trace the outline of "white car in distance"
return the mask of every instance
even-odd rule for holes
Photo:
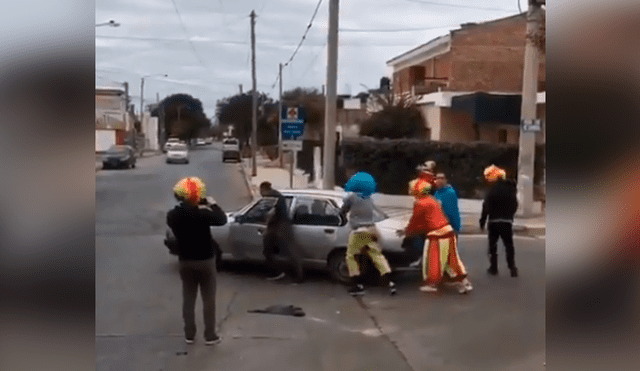
[[[184,144],[178,143],[169,147],[167,151],[166,159],[166,163],[182,163],[189,164],[189,154],[188,147]]]

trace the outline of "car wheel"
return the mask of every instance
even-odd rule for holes
[[[105,164],[104,163],[102,167],[104,171],[104,169],[109,169],[109,166]]]
[[[134,162],[131,166],[131,168],[135,168],[136,166],[136,165]]]
[[[346,249],[341,249],[333,252],[328,259],[328,268],[331,278],[335,281],[345,285],[348,285],[352,283],[352,280],[349,276],[348,269],[346,263]]]

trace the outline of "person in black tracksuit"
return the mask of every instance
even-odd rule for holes
[[[204,336],[207,346],[221,341],[215,330],[216,263],[219,247],[211,235],[210,226],[220,226],[227,223],[227,217],[224,211],[218,206],[213,198],[209,197],[201,200],[199,206],[187,201],[175,193],[174,197],[181,203],[167,213],[167,224],[172,230],[177,241],[180,266],[180,274],[183,286],[183,312],[185,339],[188,344],[193,343],[196,334],[195,309],[198,287],[200,288],[203,304],[203,309],[205,328]]]
[[[507,264],[511,272],[511,277],[517,277],[518,273],[515,263],[515,256],[512,227],[514,216],[518,207],[518,203],[516,195],[516,186],[513,181],[505,179],[503,174],[496,179],[494,184],[486,196],[483,204],[480,222],[480,228],[484,230],[485,224],[488,218],[488,231],[489,247],[490,267],[487,271],[492,275],[498,275],[497,242],[501,238],[505,247]]]
[[[292,222],[288,216],[286,201],[280,192],[271,188],[271,183],[267,182],[263,182],[260,186],[260,192],[262,197],[273,197],[277,198],[277,202],[267,222],[266,230],[263,236],[263,254],[272,270],[275,275],[268,279],[273,281],[281,279],[287,275],[284,272],[285,268],[277,262],[276,257],[278,255],[284,256],[288,261],[288,267],[292,272],[294,282],[301,283],[304,278],[300,249],[295,240],[294,235]]]

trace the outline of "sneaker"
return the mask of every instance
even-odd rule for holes
[[[468,289],[467,288],[462,281],[457,284],[458,293],[460,294],[464,294],[468,293]]]
[[[420,287],[420,291],[425,292],[437,292],[437,287],[432,285],[424,285]]]
[[[469,291],[473,290],[473,288],[469,280],[467,279],[469,278],[465,278],[462,282],[467,290]]]
[[[273,281],[280,280],[286,277],[286,274],[283,272],[278,275],[273,277],[270,277],[266,279],[269,281]]]
[[[394,282],[389,282],[389,286],[390,294],[392,295],[396,295],[397,291],[396,292],[396,287]]]
[[[185,342],[188,344],[193,344],[194,342],[194,340],[192,339],[185,338]]]
[[[350,294],[353,296],[365,295],[363,294],[365,293],[363,285],[359,284],[355,285],[355,286],[348,290],[349,294]]]
[[[516,268],[512,268],[511,271],[511,277],[518,277],[518,269]]]
[[[489,267],[488,272],[490,275],[494,275],[494,276],[498,274],[498,272],[497,268],[490,268]]]
[[[222,339],[218,336],[216,335],[213,339],[209,339],[205,341],[205,345],[209,345],[208,346],[220,343]]]

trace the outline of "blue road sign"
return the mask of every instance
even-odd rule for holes
[[[302,136],[304,132],[304,123],[299,120],[294,121],[283,121],[282,126],[282,136],[283,140],[295,140]]]

